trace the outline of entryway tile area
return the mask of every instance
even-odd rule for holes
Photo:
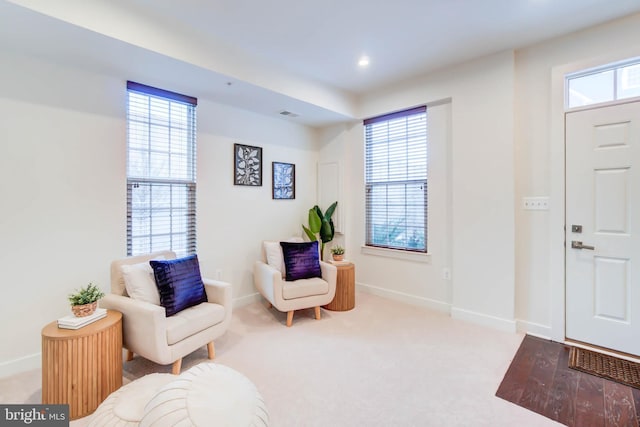
[[[527,335],[523,340],[497,392],[496,396],[566,425],[579,427],[590,426],[624,426],[635,427],[640,425],[640,390],[598,377],[568,368],[570,346]]]

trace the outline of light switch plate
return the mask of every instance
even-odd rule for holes
[[[523,197],[523,206],[525,210],[548,210],[549,206],[548,197]]]

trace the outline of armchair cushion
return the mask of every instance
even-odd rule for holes
[[[225,316],[225,309],[221,304],[205,303],[182,310],[173,316],[167,318],[167,344],[172,345],[183,340],[196,333],[204,330],[223,321]]]
[[[284,282],[282,288],[282,293],[283,299],[288,300],[316,295],[323,295],[329,293],[329,286],[328,282],[320,278],[311,278],[307,279],[302,279],[291,282]]]
[[[151,260],[150,264],[154,271],[155,280],[160,294],[160,302],[166,311],[166,316],[171,316],[185,309],[207,301],[206,295],[200,272],[197,255],[192,255],[187,257],[171,260]]]
[[[121,267],[127,294],[132,298],[151,303],[156,305],[160,305],[160,298],[158,289],[155,280],[153,270],[148,261],[135,264],[123,264]],[[161,256],[155,259],[164,260],[165,258]]]
[[[322,276],[320,266],[318,248],[318,241],[297,243],[289,242],[280,242],[282,249],[285,267],[285,273],[286,281],[293,281],[301,279],[307,279]]]

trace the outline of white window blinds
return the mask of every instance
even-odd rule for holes
[[[196,111],[197,99],[128,81],[127,148],[127,249],[130,256],[162,250],[173,250],[180,256],[196,252]]]
[[[410,251],[427,252],[427,129],[426,106],[416,108],[364,120],[365,142],[366,196],[366,245]]]

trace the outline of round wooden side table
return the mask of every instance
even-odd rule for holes
[[[337,264],[337,274],[336,293],[334,299],[328,304],[322,307],[326,309],[334,311],[347,311],[353,309],[355,306],[355,266],[352,262],[345,264]]]
[[[77,330],[62,329],[57,327],[57,320],[42,328],[42,404],[69,404],[71,421],[91,414],[108,395],[122,386],[122,313],[109,310],[107,316]]]

